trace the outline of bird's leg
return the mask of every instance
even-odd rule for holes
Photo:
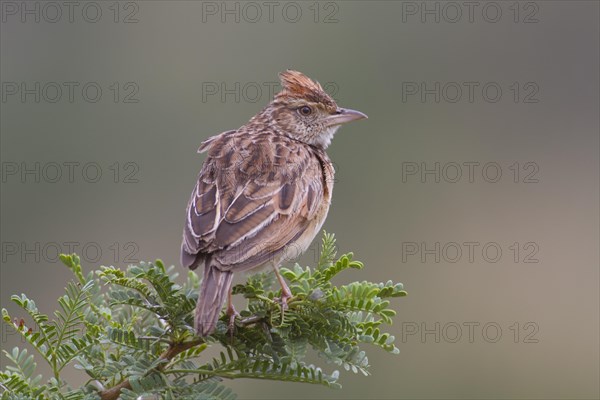
[[[232,336],[234,331],[235,325],[235,319],[236,317],[240,317],[240,315],[235,309],[232,302],[232,294],[230,289],[228,296],[228,305],[226,311],[226,315],[229,316],[228,330]]]
[[[293,297],[291,290],[290,290],[282,276],[280,274],[278,270],[277,266],[274,265],[274,267],[275,273],[280,284],[282,289],[282,295],[280,299],[282,310],[286,310],[288,307],[287,301],[291,298]]]

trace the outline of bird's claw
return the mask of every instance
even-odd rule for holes
[[[275,301],[279,303],[282,309],[282,311],[286,311],[289,308],[288,301],[293,297],[291,293],[283,293],[281,297],[277,298],[274,298]]]

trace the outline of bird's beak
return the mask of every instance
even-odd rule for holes
[[[359,111],[345,108],[338,108],[335,114],[330,115],[326,118],[326,122],[327,126],[334,126],[344,124],[353,121],[363,119],[367,119],[368,117],[367,115]]]

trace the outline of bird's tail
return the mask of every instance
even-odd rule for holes
[[[222,271],[208,259],[205,264],[204,269],[204,274],[197,303],[195,317],[195,325],[197,333],[201,336],[204,337],[210,334],[215,330],[220,312],[231,289],[233,273],[228,271]]]

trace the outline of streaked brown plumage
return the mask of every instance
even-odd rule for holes
[[[324,222],[330,205],[333,185],[334,168],[325,151],[340,124],[367,117],[358,111],[339,108],[331,97],[318,84],[299,72],[289,70],[280,74],[282,89],[270,104],[239,129],[222,133],[203,142],[199,150],[207,155],[188,205],[181,252],[181,261],[184,266],[194,269],[203,264],[204,272],[196,311],[195,324],[198,334],[204,336],[213,332],[225,299],[230,295],[233,273],[259,268],[269,264],[273,266],[282,285],[282,306],[292,294],[276,271],[286,254],[298,254],[306,250]],[[228,311],[231,315],[235,312],[230,304]]]

